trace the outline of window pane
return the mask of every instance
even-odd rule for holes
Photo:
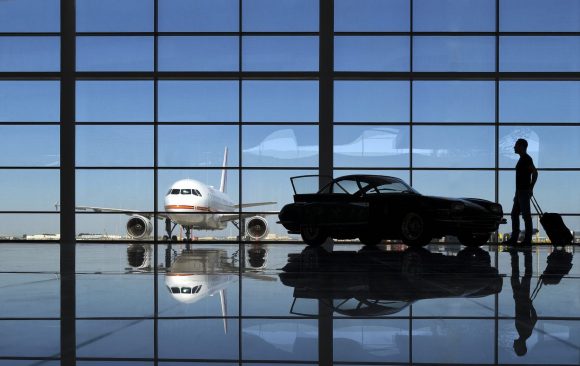
[[[78,81],[76,90],[77,94],[76,101],[76,119],[80,122],[142,122],[153,121],[153,81]]]
[[[363,126],[335,126],[334,131],[334,165],[338,167],[381,167],[387,169],[391,167],[406,167],[409,163],[409,128],[406,126],[391,126],[387,127]]]
[[[542,71],[573,72],[580,71],[580,37],[556,37],[540,36],[536,37],[519,36],[515,37],[501,37],[500,42],[500,71],[516,71],[520,72],[525,71]]]
[[[500,31],[505,32],[523,31],[544,32],[562,31],[575,32],[580,31],[580,3],[576,0],[502,0],[500,3]]]
[[[153,37],[124,37],[120,36],[100,37],[77,37],[77,71],[153,71]]]
[[[181,36],[177,37],[160,37],[158,46],[159,48],[159,71],[238,71],[239,67],[239,41],[238,37],[228,37],[216,36],[204,37],[200,36],[196,37],[190,37]]]
[[[293,192],[290,180],[290,177],[311,174],[317,174],[317,170],[277,170],[271,169],[267,170],[251,169],[242,170],[242,191],[243,203],[262,202],[276,202],[272,205],[256,207],[245,207],[241,210],[248,212],[254,212],[259,210],[272,211],[280,210],[283,206],[293,201]],[[279,234],[286,235],[286,231],[283,227],[279,227]],[[269,216],[269,219],[275,219],[272,221],[278,221],[276,217]]]
[[[76,127],[76,166],[115,166],[140,167],[153,166],[153,126],[85,126]]]
[[[54,212],[46,214],[26,213],[15,214],[13,213],[0,215],[0,237],[2,241],[17,240],[60,240],[60,215],[53,207]],[[42,244],[43,253],[42,257],[31,258],[30,252],[36,249],[36,244],[27,244],[18,243],[16,248],[3,245],[0,249],[0,265],[4,272],[15,271],[22,271],[29,272],[36,271],[59,272],[59,253],[58,244],[52,245]],[[32,305],[35,311],[41,312],[45,311],[44,307],[38,307],[36,298]],[[22,261],[23,256],[30,258],[26,262]],[[4,305],[8,302],[4,300]],[[54,300],[59,301],[58,297]]]
[[[409,31],[410,7],[408,0],[334,0],[334,14],[335,31],[339,32],[346,31],[362,32],[367,31]]]
[[[578,185],[580,187],[580,172],[576,171],[540,171],[537,182],[534,188],[534,195],[537,199],[543,211],[548,212],[556,212],[561,214],[570,213],[580,213],[580,195],[576,194]],[[499,193],[500,202],[504,207],[504,212],[509,215],[512,207],[515,189],[515,171],[502,171],[499,176],[500,180],[500,189]],[[531,207],[532,213],[535,214],[533,207]],[[510,231],[507,227],[505,231]]]
[[[60,353],[60,322],[57,320],[2,320],[0,323],[0,334],[10,334],[10,337],[3,337],[2,348],[0,351],[0,357],[54,357],[54,355]]]
[[[60,121],[60,81],[0,81],[0,122],[56,122]]]
[[[239,32],[238,16],[239,12],[239,0],[159,0],[159,30],[163,32]]]
[[[559,122],[563,123],[570,122],[580,122],[580,82],[576,81],[504,81],[500,83],[500,121],[505,122]]]
[[[319,0],[245,0],[242,2],[243,8],[243,30],[247,32],[267,32],[271,31],[306,32],[317,32],[319,20]]]
[[[225,147],[228,149],[227,166],[232,167],[237,166],[239,162],[238,155],[238,135],[239,127],[235,125],[221,126],[223,125],[200,126],[182,126],[166,125],[158,127],[158,165],[163,166],[221,167],[222,167]]]
[[[47,72],[60,70],[60,39],[57,37],[27,37],[20,36],[16,37],[0,37],[0,72]]]
[[[223,81],[205,81],[159,81],[159,121],[164,122],[236,122],[239,120],[238,113],[238,81],[223,80]]]
[[[335,81],[334,86],[334,118],[335,122],[405,122],[409,121],[409,82],[405,81]]]
[[[59,32],[60,28],[60,0],[17,0],[15,1],[0,1],[0,32]]]
[[[0,182],[2,182],[2,190],[0,190],[0,211],[55,211],[55,203],[60,201],[59,170],[19,170],[0,170]]]
[[[318,121],[318,81],[257,81],[249,80],[243,82],[243,122],[314,122]]]
[[[60,164],[59,126],[0,126],[0,166],[25,166],[48,167],[53,166],[58,167]]]
[[[451,167],[474,168],[493,168],[495,164],[495,128],[491,126],[414,126],[413,131],[413,165],[417,167]]]
[[[151,358],[153,355],[153,348],[154,344],[153,335],[153,320],[143,319],[139,321],[131,320],[76,320],[76,329],[77,355],[80,357],[100,357],[119,358],[123,357],[132,358]]]
[[[414,71],[447,71],[464,72],[487,71],[494,71],[495,67],[495,41],[493,37],[460,37],[420,36],[413,39],[414,52],[413,57],[413,67]]]
[[[318,56],[319,52],[318,41],[318,37],[288,36],[262,36],[258,37],[244,37],[243,42],[243,69],[246,71],[317,71],[319,66]]]
[[[556,127],[534,126],[525,127],[519,126],[505,126],[500,128],[500,167],[513,168],[520,157],[514,153],[513,147],[517,138],[525,138],[528,142],[528,147],[527,152],[533,159],[536,167],[543,168],[580,168],[580,162],[578,158],[580,155],[580,127]]]
[[[343,37],[335,37],[335,55],[334,66],[336,71],[409,71],[409,37],[396,37],[372,36],[368,37],[354,36],[345,36]]]
[[[153,15],[154,11],[153,0],[76,0],[77,20],[77,32],[152,32],[154,23]]]
[[[413,84],[413,118],[414,122],[493,122],[495,119],[495,83],[488,81],[415,81]]]
[[[318,126],[243,126],[243,161],[245,166],[271,166],[318,167]]]
[[[84,206],[114,208],[132,210],[153,211],[153,172],[148,170],[81,170],[76,170],[76,206]]]
[[[490,32],[495,31],[495,0],[414,0],[413,5],[413,31],[437,31],[460,32],[477,31],[481,32],[485,31]]]
[[[418,190],[421,194],[448,197],[467,197],[487,199],[491,201],[495,201],[495,173],[492,171],[443,171],[413,171],[413,187]]]

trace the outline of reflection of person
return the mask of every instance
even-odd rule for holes
[[[533,193],[533,188],[537,180],[538,174],[537,170],[534,165],[532,158],[527,153],[528,142],[524,139],[518,139],[514,146],[514,152],[520,155],[516,168],[516,188],[513,205],[511,213],[512,227],[512,233],[510,237],[505,243],[509,245],[513,245],[517,244],[520,232],[520,227],[519,216],[522,215],[525,226],[525,235],[521,245],[531,245],[532,234],[533,228],[530,207],[530,200]]]
[[[519,259],[518,252],[514,250],[510,250],[512,271],[511,276],[511,283],[515,305],[515,326],[520,337],[514,340],[513,345],[514,351],[519,356],[524,356],[527,352],[526,340],[531,336],[534,327],[537,321],[537,315],[532,303],[530,296],[530,286],[532,274],[532,252],[528,249],[524,251],[524,264],[525,272],[520,283],[519,274]]]

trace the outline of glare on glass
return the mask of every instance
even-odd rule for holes
[[[569,123],[575,123],[580,122],[580,83],[579,81],[501,81],[499,93],[500,102],[500,122],[528,122],[532,123],[539,122],[548,123],[552,122]]]
[[[281,166],[304,167],[318,167],[318,128],[315,126],[243,126],[243,142],[242,147],[243,161],[245,166]]]
[[[0,181],[2,185],[0,192],[0,211],[56,211],[55,204],[60,201],[60,191],[59,170],[29,170],[31,169],[3,170],[0,169]]]
[[[576,0],[502,0],[500,3],[500,31],[505,32],[580,32],[580,3]]]
[[[126,209],[130,210],[153,211],[153,172],[148,170],[108,170],[104,169],[94,170],[76,170],[76,206],[83,206]]]
[[[460,72],[495,71],[495,37],[475,36],[464,37],[442,36],[417,36],[413,38],[413,70],[424,72],[441,72],[445,71]]]
[[[334,165],[338,167],[379,167],[387,169],[391,167],[406,167],[409,163],[410,148],[409,147],[409,128],[406,126],[334,126],[334,144],[333,149],[334,155]]]
[[[183,36],[167,37],[159,37],[158,44],[159,49],[158,60],[158,66],[160,71],[238,71],[239,67],[239,38],[234,36],[197,36],[193,37]]]
[[[409,81],[335,81],[334,86],[334,122],[405,122],[409,120]]]
[[[0,32],[59,32],[60,28],[60,0],[26,0],[6,1],[0,1]]]
[[[336,71],[409,71],[409,45],[410,41],[409,37],[389,36],[336,36],[335,41],[334,66]]]
[[[158,126],[158,166],[189,167],[222,167],[224,160],[225,150],[227,149],[226,167],[237,167],[239,162],[238,155],[239,138],[238,140],[239,127],[236,125],[211,125],[207,126],[199,125],[186,125],[182,126],[170,125]]]
[[[297,81],[293,80],[287,81],[270,80],[266,81],[254,80],[245,80],[242,85],[242,95],[243,99],[242,118],[243,122],[314,122],[318,121],[318,81]]]
[[[86,126],[78,126],[76,130],[76,166],[114,166],[137,167],[153,167],[153,126]]]
[[[163,32],[239,32],[239,0],[159,0],[158,11],[159,30]]]
[[[551,127],[547,126],[506,126],[500,127],[499,158],[500,167],[509,168],[513,168],[518,160],[519,155],[515,154],[513,147],[517,139],[522,138],[526,139],[528,143],[527,153],[533,158],[536,167],[543,168],[580,168],[580,162],[578,158],[580,155],[580,127],[574,126],[567,127],[565,126]]]
[[[317,32],[319,20],[319,0],[279,0],[275,1],[267,0],[242,0],[243,27],[243,31],[248,32]]]
[[[159,122],[237,122],[239,119],[238,102],[238,81],[230,80],[205,80],[197,81],[168,80],[159,82],[158,86]]]
[[[500,37],[500,71],[513,72],[575,72],[580,71],[580,37],[574,36],[559,37],[553,36],[519,36],[515,37]]]
[[[242,54],[243,66],[244,71],[317,71],[319,66],[318,57],[319,52],[318,37],[312,36],[251,36],[243,38],[243,50]]]
[[[491,32],[495,31],[495,0],[414,0],[413,5],[413,31],[419,31],[472,32]]]
[[[409,31],[410,7],[410,2],[407,0],[334,0],[334,26],[336,32],[363,32],[367,31],[374,32],[402,32]]]
[[[77,62],[76,66],[78,71],[153,71],[154,56],[153,53],[153,37],[117,36],[98,37],[96,36],[85,36],[81,37],[77,37]]]
[[[60,81],[12,81],[4,80],[0,82],[0,122],[58,122],[60,119]]]
[[[59,37],[5,36],[0,36],[0,72],[54,72],[60,70],[60,39]]]
[[[413,126],[413,165],[417,167],[450,167],[473,168],[493,168],[495,164],[495,130],[493,126]]]
[[[413,81],[413,122],[493,122],[495,118],[495,83],[490,81]]]
[[[77,81],[76,88],[76,118],[77,122],[144,122],[153,121],[153,82],[144,80],[134,81],[125,81],[109,80],[107,81]]]
[[[154,27],[154,0],[76,0],[76,28],[78,32],[152,32]]]
[[[60,151],[59,144],[60,138],[58,126],[4,126],[0,125],[0,166],[56,167],[60,166]]]

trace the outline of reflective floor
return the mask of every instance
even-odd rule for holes
[[[396,244],[367,248],[357,244],[336,244],[331,248],[312,249],[300,244],[225,244],[159,245],[156,252],[152,244],[83,244],[77,244],[76,311],[77,365],[171,365],[202,364],[223,365],[316,364],[381,365],[430,364],[580,364],[580,263],[573,246],[557,250],[549,246],[515,250],[493,246],[480,249],[464,249],[456,245],[434,245],[415,251]],[[59,246],[51,244],[4,244],[0,245],[0,365],[60,365],[60,308]]]

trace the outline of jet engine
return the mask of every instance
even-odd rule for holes
[[[264,238],[268,233],[268,224],[265,218],[259,216],[255,216],[250,218],[246,219],[245,231],[246,235],[255,240],[259,240]]]
[[[133,215],[128,221],[126,225],[128,235],[134,239],[142,239],[148,237],[152,233],[153,229],[152,224],[149,219],[143,216],[139,215]]]

